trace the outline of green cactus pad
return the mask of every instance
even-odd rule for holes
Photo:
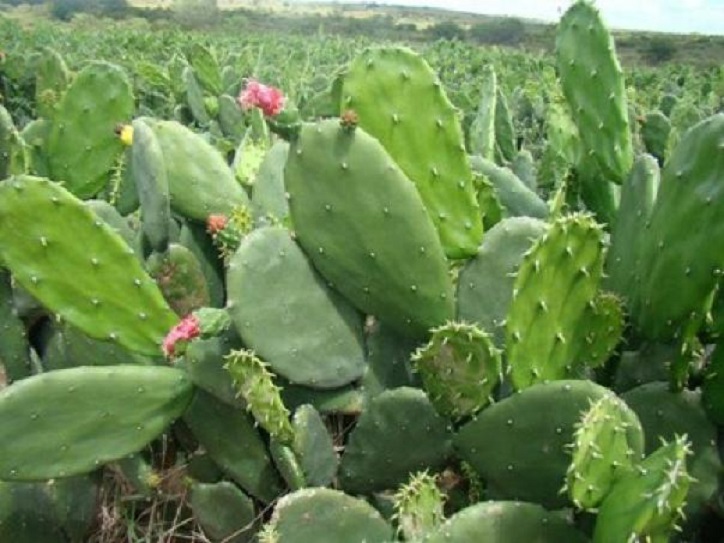
[[[270,540],[278,543],[352,543],[388,543],[392,538],[393,530],[373,507],[362,500],[354,498],[336,490],[318,488],[300,490],[285,496],[278,501],[270,523],[271,529],[276,535],[277,539]]]
[[[5,453],[0,457],[0,478],[4,480],[39,480],[90,472],[106,462],[120,458],[140,449],[157,436],[175,419],[182,414],[190,400],[192,387],[182,371],[165,367],[115,366],[110,368],[87,367],[53,371],[19,381],[0,392],[0,434]]]
[[[415,188],[376,140],[359,128],[351,132],[340,127],[339,121],[329,120],[303,126],[299,138],[292,144],[285,174],[287,189],[291,196],[290,209],[298,240],[319,271],[333,286],[364,312],[374,315],[404,333],[417,336],[425,335],[429,329],[452,318],[454,297],[444,254],[433,225]]]
[[[424,388],[436,409],[445,416],[457,419],[472,415],[491,401],[493,391],[501,379],[502,371],[500,351],[494,346],[490,335],[476,326],[465,323],[452,322],[433,329],[430,341],[415,352],[411,357],[416,369],[421,375]]]
[[[617,478],[634,468],[644,456],[644,436],[640,421],[634,412],[618,397],[611,395],[601,397],[585,412],[577,424],[573,442],[571,446],[572,461],[568,469],[565,488],[572,502],[580,509],[592,510],[605,498]]]
[[[170,244],[166,253],[153,253],[146,262],[146,268],[149,274],[155,281],[169,305],[179,317],[184,317],[195,310],[209,305],[210,301],[207,283],[199,261],[190,250],[180,244]]]
[[[244,116],[235,99],[227,94],[219,96],[218,101],[219,110],[218,117],[219,124],[222,131],[225,136],[235,142],[239,142],[243,136],[244,128]]]
[[[403,47],[369,48],[354,60],[345,75],[342,93],[342,110],[352,108],[359,116],[359,126],[378,140],[409,179],[414,182],[437,229],[446,255],[451,258],[463,258],[474,254],[481,239],[483,231],[474,191],[472,174],[465,150],[462,130],[457,112],[449,100],[432,68],[417,53]]]
[[[56,50],[44,46],[38,58],[35,74],[35,100],[38,116],[51,120],[55,114],[55,109],[58,102],[62,97],[71,80],[71,75],[63,58]]]
[[[279,221],[283,224],[289,219],[289,204],[286,197],[286,191],[284,183],[284,171],[289,151],[289,143],[280,139],[267,152],[259,168],[252,192],[251,203],[255,221],[259,222],[272,218]]]
[[[240,185],[236,182],[232,170],[226,163],[223,157],[206,139],[175,121],[161,121],[145,119],[153,130],[162,150],[170,192],[172,210],[188,218],[203,222],[212,214],[230,214],[235,207],[248,205],[248,197]]]
[[[636,160],[630,175],[623,185],[617,217],[611,232],[610,249],[607,256],[606,267],[608,276],[605,280],[606,286],[623,297],[628,307],[633,308],[639,294],[638,290],[641,280],[641,257],[642,241],[645,235],[650,214],[655,202],[659,184],[659,168],[654,158],[649,155],[640,155]]]
[[[504,217],[524,216],[545,219],[549,213],[548,207],[544,201],[509,169],[498,166],[493,162],[478,156],[472,156],[471,162],[475,171],[485,176],[492,184],[503,209]]]
[[[646,115],[642,123],[641,130],[641,136],[647,151],[657,159],[659,165],[663,165],[666,159],[669,137],[672,129],[671,122],[661,111],[652,111]]]
[[[361,377],[365,368],[362,316],[340,295],[329,288],[287,230],[282,227],[263,227],[246,236],[228,264],[227,281],[229,313],[244,343],[270,364],[273,371],[293,383],[318,388],[336,388],[350,383]]]
[[[18,315],[14,302],[11,277],[8,271],[0,268],[0,367],[4,372],[8,384],[29,376],[31,372],[30,349],[24,323]]]
[[[717,345],[706,372],[706,377],[702,387],[702,401],[705,409],[710,420],[718,425],[724,425],[724,348],[721,340]]]
[[[323,487],[331,484],[336,475],[339,462],[334,447],[332,438],[327,429],[321,416],[313,406],[307,404],[300,407],[295,411],[292,421],[294,432],[294,440],[292,446],[301,468],[308,486]]]
[[[268,366],[257,357],[253,351],[245,350],[235,350],[225,357],[226,362],[225,367],[231,375],[233,383],[239,394],[246,402],[248,410],[252,413],[258,424],[262,426],[270,435],[286,445],[291,444],[294,438],[294,433],[289,418],[289,412],[282,401],[279,388],[272,380],[273,375],[267,370]]]
[[[27,152],[27,146],[25,142],[14,125],[13,121],[10,114],[4,106],[0,105],[0,180],[4,180],[11,175],[16,175],[26,173],[28,165],[29,156]]]
[[[196,438],[217,465],[248,493],[267,503],[275,499],[282,491],[282,486],[260,435],[256,429],[253,418],[242,408],[231,406],[218,400],[213,396],[201,390],[197,390],[191,403],[184,414],[184,420]]]
[[[293,409],[306,404],[312,405],[323,415],[336,414],[342,414],[356,416],[362,412],[365,399],[363,392],[356,386],[350,385],[336,389],[330,389],[326,390],[309,388],[304,386],[287,384],[279,379],[282,389],[281,393],[284,404]]]
[[[424,543],[478,543],[484,541],[488,543],[587,543],[588,539],[584,535],[569,524],[559,515],[547,511],[538,505],[529,503],[498,501],[489,501],[470,506],[457,513],[449,519],[437,530],[423,539]]]
[[[717,436],[717,429],[708,419],[702,403],[702,395],[700,391],[670,392],[666,383],[661,382],[642,385],[623,394],[622,398],[637,414],[644,429],[646,440],[646,454],[652,454],[661,444],[661,440],[671,441],[682,435],[686,435],[691,445],[692,456],[687,460],[688,472],[696,479],[691,484],[684,512],[689,521],[695,522],[707,511],[716,495],[718,484],[718,477],[722,470],[722,465],[716,444]]]
[[[601,228],[588,215],[570,215],[556,220],[525,256],[516,275],[513,297],[507,318],[506,329],[507,356],[515,389],[522,389],[534,383],[574,376],[582,354],[587,345],[585,339],[589,331],[581,326],[581,319],[585,317],[596,294],[602,273],[604,254]]]
[[[724,223],[720,220],[724,212],[724,198],[722,192],[721,173],[724,169],[724,153],[721,148],[724,137],[724,113],[720,113],[701,122],[687,132],[674,150],[664,169],[661,183],[640,254],[640,304],[632,309],[638,329],[650,339],[667,339],[682,331],[688,322],[701,318],[706,305],[706,300],[718,281],[717,271],[724,267],[724,258],[720,251],[711,249],[724,243]]]
[[[133,131],[133,142],[131,150],[132,169],[134,182],[138,195],[141,209],[141,229],[147,239],[152,250],[160,253],[166,251],[169,243],[171,214],[169,189],[164,160],[162,151],[153,131],[143,119],[137,119],[132,123]]]
[[[127,76],[120,67],[104,62],[94,62],[87,65],[75,78],[58,105],[58,109],[54,117],[47,148],[49,164],[53,179],[63,181],[70,192],[81,198],[91,197],[98,193],[108,181],[110,173],[123,150],[123,145],[115,132],[116,125],[130,121],[135,109],[133,91]]]
[[[54,513],[52,500],[45,483],[25,483],[0,481],[0,540],[16,543],[55,543],[67,541]]]
[[[164,301],[158,288],[141,267],[132,250],[114,231],[62,187],[47,180],[21,175],[0,186],[0,218],[5,226],[0,231],[0,256],[19,283],[46,306],[92,337],[115,341],[129,350],[153,356],[159,355],[162,340],[177,319]]]
[[[556,37],[556,55],[561,84],[573,117],[585,146],[607,178],[619,184],[623,183],[633,163],[633,150],[629,122],[625,84],[622,70],[617,58],[612,36],[604,24],[597,9],[588,0],[578,0],[566,11],[559,24]]]
[[[382,323],[375,323],[367,335],[367,368],[361,382],[362,389],[366,398],[371,398],[387,390],[404,386],[419,387],[419,376],[413,372],[410,357],[418,346],[417,342],[401,335]]]
[[[245,407],[243,399],[239,398],[231,377],[224,367],[225,362],[224,357],[229,354],[232,350],[241,348],[242,344],[234,330],[229,330],[216,337],[205,339],[197,339],[189,344],[184,355],[184,369],[196,386],[213,395],[218,399],[232,406]]]
[[[37,119],[27,123],[19,135],[25,143],[25,147],[27,152],[28,166],[28,173],[39,176],[47,177],[49,174],[49,169],[46,152],[47,142],[52,125],[50,121],[46,119]]]
[[[462,426],[455,438],[454,445],[461,459],[469,463],[480,476],[488,482],[491,495],[501,499],[517,499],[538,503],[547,508],[555,508],[567,505],[568,499],[560,493],[571,458],[567,448],[573,440],[574,432],[583,412],[589,408],[591,402],[611,394],[609,390],[589,381],[568,380],[537,384],[502,400],[480,412],[475,419]]]
[[[209,125],[211,118],[205,104],[203,91],[196,77],[194,70],[190,65],[183,70],[183,78],[186,100],[187,105],[196,122],[200,126],[205,127]]]
[[[692,479],[687,471],[687,456],[690,452],[686,438],[681,437],[661,447],[644,460],[632,471],[623,475],[614,485],[600,507],[593,536],[593,543],[607,543],[617,541],[643,541],[662,542],[669,541],[677,523],[683,515],[683,509]]]
[[[213,541],[223,541],[227,543],[246,543],[253,540],[257,521],[253,501],[231,482],[225,481],[213,484],[209,484],[193,481],[190,490],[189,501],[194,517],[202,528],[205,535]]]
[[[505,161],[513,161],[517,152],[517,148],[514,125],[511,113],[506,96],[500,85],[497,89],[495,108],[495,143],[497,149]]]
[[[54,480],[48,484],[47,490],[52,500],[54,512],[57,519],[70,543],[82,543],[87,541],[94,526],[99,505],[100,491],[99,478],[96,473]]]
[[[395,518],[398,526],[398,533],[403,536],[405,541],[421,541],[428,534],[434,531],[444,521],[444,497],[438,486],[436,477],[431,475],[427,472],[420,472],[412,476],[409,482],[401,486],[394,495]]]
[[[465,264],[459,273],[457,297],[458,303],[457,318],[463,321],[474,323],[492,334],[497,347],[503,347],[505,340],[504,322],[507,315],[513,294],[515,276],[524,254],[528,252],[535,240],[543,235],[547,229],[547,224],[534,218],[520,217],[512,217],[500,222],[487,232],[476,256]]]
[[[482,68],[480,100],[475,117],[472,122],[470,129],[470,153],[493,161],[496,142],[495,138],[497,94],[497,77],[493,65],[487,65]]]
[[[437,469],[443,464],[450,452],[451,438],[447,421],[437,414],[429,400],[421,390],[403,387],[384,392],[372,399],[360,417],[357,425],[350,435],[340,467],[340,484],[343,489],[354,494],[363,494],[393,488],[406,481],[411,473],[424,469]]]

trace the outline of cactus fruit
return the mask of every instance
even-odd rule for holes
[[[305,125],[290,150],[285,175],[290,201],[291,214],[298,240],[320,273],[339,291],[361,310],[412,336],[424,336],[429,329],[452,318],[454,296],[444,254],[430,218],[415,187],[395,164],[379,143],[360,128],[351,133],[345,132],[334,119]]]
[[[110,173],[123,149],[123,145],[115,134],[115,125],[129,121],[134,111],[134,98],[131,85],[126,74],[117,66],[103,62],[94,62],[89,64],[78,74],[61,99],[54,117],[47,148],[50,169],[53,179],[63,181],[70,192],[81,198],[93,197],[107,184]]]
[[[483,232],[474,191],[472,174],[465,151],[463,135],[457,112],[451,104],[434,72],[421,56],[404,47],[369,48],[353,61],[344,77],[341,104],[342,109],[353,108],[359,116],[359,127],[378,140],[404,173],[416,186],[437,230],[446,255],[451,258],[464,258],[475,253]]]
[[[234,350],[225,357],[226,362],[225,367],[231,375],[234,386],[239,394],[246,402],[248,410],[252,413],[258,424],[262,426],[269,434],[283,444],[291,444],[294,438],[294,432],[289,419],[289,412],[281,400],[279,388],[274,384],[267,365],[258,358],[252,350]]]
[[[387,543],[392,539],[392,527],[366,502],[335,490],[322,488],[300,490],[284,496],[277,503],[267,531],[275,534],[275,539],[269,539],[268,533],[266,541],[278,543],[307,543],[313,541],[317,543]]]
[[[160,356],[160,344],[166,332],[175,322],[176,318],[163,299],[156,285],[141,267],[132,250],[114,231],[60,185],[39,178],[18,176],[0,186],[0,217],[7,228],[0,229],[0,256],[18,282],[46,306],[92,337],[115,341],[129,350],[152,356]]]
[[[384,392],[370,400],[351,435],[340,465],[340,486],[349,493],[366,493],[393,488],[407,480],[410,473],[424,469],[436,470],[443,464],[450,452],[451,437],[447,421],[437,414],[429,400],[421,390],[403,387]],[[416,444],[413,448],[408,447],[410,443]]]
[[[640,421],[634,412],[618,397],[611,395],[599,398],[585,411],[577,424],[571,448],[572,461],[568,469],[564,489],[578,509],[594,510],[606,496],[617,479],[634,468],[644,456],[644,436]]]
[[[336,388],[350,383],[361,377],[365,368],[362,316],[344,298],[328,287],[286,229],[282,227],[264,227],[254,231],[245,238],[229,263],[227,276],[229,312],[244,343],[269,364],[273,371],[293,383],[319,388]]]
[[[584,144],[605,177],[618,184],[622,184],[633,164],[633,149],[628,114],[627,98],[623,73],[617,58],[612,36],[605,26],[597,9],[587,0],[577,0],[565,13],[559,23],[556,38],[556,59],[562,88]]]
[[[451,322],[433,329],[430,341],[415,352],[412,357],[415,368],[421,375],[424,388],[433,404],[442,415],[457,419],[472,415],[490,402],[492,398],[493,391],[500,381],[502,372],[500,351],[494,346],[490,335],[474,325],[457,322]]]
[[[602,274],[604,253],[601,227],[586,215],[577,214],[563,217],[552,224],[547,233],[540,237],[523,259],[515,279],[514,292],[507,318],[506,333],[507,354],[513,386],[519,390],[537,382],[576,376],[587,346],[585,338],[590,331],[580,325],[591,309]]]
[[[437,485],[437,478],[425,471],[413,475],[408,482],[400,487],[394,494],[395,518],[398,528],[398,533],[403,536],[405,541],[422,541],[426,535],[434,531],[444,521],[444,497]]]
[[[477,543],[482,541],[493,543],[586,543],[588,539],[559,515],[548,511],[536,504],[510,501],[489,501],[476,504],[460,511],[443,523],[438,530],[428,535],[423,541],[427,543]]]
[[[515,275],[525,254],[529,251],[535,240],[546,232],[547,226],[544,222],[529,217],[512,217],[500,222],[487,232],[476,256],[465,264],[459,273],[457,297],[458,301],[457,318],[475,324],[492,334],[496,347],[503,348],[505,340],[504,322],[513,296]]]
[[[454,444],[460,458],[469,464],[488,484],[489,496],[500,499],[517,499],[538,503],[547,508],[556,508],[568,504],[568,499],[560,494],[571,459],[566,447],[571,443],[582,412],[589,408],[590,403],[612,394],[609,390],[589,381],[564,380],[533,385],[484,409],[471,421],[462,426],[455,437]]]
[[[607,543],[615,541],[642,541],[667,542],[683,514],[683,508],[692,479],[687,470],[687,457],[691,452],[686,438],[682,436],[662,446],[614,483],[610,492],[600,506],[593,536],[593,543]]]
[[[193,387],[182,371],[173,368],[117,365],[112,367],[85,367],[54,371],[21,380],[0,392],[0,436],[4,445],[4,453],[0,459],[0,478],[4,480],[40,480],[89,472],[106,462],[121,458],[140,449],[157,436],[187,408]]]

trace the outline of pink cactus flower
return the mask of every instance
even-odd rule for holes
[[[222,214],[212,214],[208,216],[206,226],[207,224],[207,230],[211,235],[218,233],[226,227],[228,220],[226,216]]]
[[[285,102],[285,98],[281,90],[260,83],[254,79],[250,79],[241,93],[238,98],[238,102],[243,110],[248,110],[254,107],[260,108],[266,116],[277,116],[284,108]]]
[[[179,349],[177,345],[180,341],[182,346],[189,341],[199,336],[201,332],[199,319],[193,315],[189,315],[173,327],[164,339],[162,348],[166,357],[171,358],[177,354]]]

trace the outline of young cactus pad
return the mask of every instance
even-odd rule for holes
[[[0,185],[0,219],[4,225],[0,232],[0,256],[18,282],[44,305],[90,336],[95,338],[115,341],[129,350],[152,356],[160,355],[160,346],[166,333],[176,322],[176,317],[164,300],[157,286],[141,267],[133,252],[116,232],[64,188],[46,179],[19,175]]]
[[[444,521],[444,497],[437,484],[437,478],[425,471],[413,475],[408,483],[402,485],[394,495],[395,515],[398,526],[398,532],[403,535],[405,541],[420,541],[425,536],[437,528]]]
[[[464,258],[475,253],[483,232],[473,184],[473,177],[466,154],[463,135],[458,113],[450,102],[433,70],[421,56],[409,49],[400,47],[370,48],[353,61],[345,76],[342,94],[342,109],[353,109],[359,117],[359,126],[368,133],[377,138],[408,178],[414,182],[437,229],[446,254],[452,258]]]
[[[423,385],[436,409],[443,415],[458,418],[472,415],[491,401],[493,390],[500,380],[502,371],[500,352],[493,344],[491,336],[473,324],[451,322],[432,330],[432,336],[429,342],[414,353],[412,360],[417,370],[422,376]]]
[[[120,67],[104,62],[95,62],[88,65],[78,74],[58,105],[58,109],[54,117],[47,148],[49,163],[53,179],[63,181],[67,189],[80,198],[92,197],[102,189],[109,179],[109,175],[123,149],[123,145],[115,133],[116,124],[127,122],[132,117],[135,106],[132,88],[128,78]]]
[[[454,294],[444,253],[432,222],[414,185],[395,164],[379,142],[359,127],[352,132],[340,127],[338,119],[305,125],[290,150],[285,175],[286,186],[290,196],[291,215],[299,242],[315,266],[328,281],[362,311],[374,315],[404,333],[415,336],[425,335],[430,328],[444,323],[453,317]]]
[[[575,438],[571,446],[572,460],[567,473],[565,489],[576,507],[583,509],[594,509],[608,493],[617,477],[633,468],[642,459],[644,452],[644,436],[640,421],[634,412],[618,397],[612,395],[601,397],[584,413],[576,427]]]
[[[513,298],[507,315],[506,337],[507,353],[514,387],[519,390],[537,382],[573,377],[586,347],[585,335],[588,331],[580,324],[596,294],[602,273],[604,254],[601,227],[586,215],[570,215],[557,220],[524,257],[516,276]]]
[[[597,9],[588,0],[579,0],[571,6],[560,21],[556,38],[556,55],[561,84],[583,142],[607,178],[619,184],[625,179],[633,163],[633,149],[629,123],[625,84],[622,70],[616,56],[613,39],[603,22]]]
[[[660,542],[668,541],[677,523],[683,515],[683,508],[692,479],[687,470],[687,457],[691,452],[686,438],[682,436],[669,443],[662,446],[616,482],[600,507],[593,536],[593,543],[607,543],[617,541],[645,541]]]
[[[271,366],[273,371],[294,383],[319,388],[333,388],[349,384],[362,376],[365,366],[362,316],[340,295],[329,288],[287,230],[282,227],[265,227],[256,230],[244,239],[229,263],[227,276],[229,312],[243,341]]]
[[[121,458],[139,450],[165,430],[170,423],[184,412],[191,398],[192,384],[181,370],[165,367],[135,366],[115,366],[111,367],[85,367],[53,371],[19,381],[0,392],[0,439],[3,444],[3,453],[0,457],[0,480],[42,480],[90,472],[107,462]]]

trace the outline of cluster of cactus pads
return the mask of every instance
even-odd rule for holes
[[[724,382],[720,280],[724,262],[724,114],[713,115],[691,128],[669,152],[655,134],[663,114],[646,118],[645,144],[655,156],[640,154],[630,124],[624,80],[610,34],[592,4],[579,0],[565,13],[558,30],[556,51],[563,102],[551,104],[550,118],[558,120],[549,143],[573,172],[548,197],[537,191],[531,157],[516,150],[505,99],[492,68],[484,69],[483,99],[468,134],[433,70],[414,51],[399,47],[371,48],[352,61],[328,92],[326,118],[302,118],[288,105],[278,116],[239,107],[224,90],[231,84],[210,50],[196,46],[183,73],[192,126],[135,114],[132,88],[121,68],[96,62],[71,75],[58,55],[48,50],[38,82],[39,119],[18,131],[0,108],[0,303],[0,360],[8,385],[0,393],[0,541],[47,543],[86,541],[93,527],[103,469],[115,468],[140,493],[161,491],[153,450],[160,437],[174,442],[195,520],[211,541],[278,543],[368,542],[629,542],[708,541],[705,527],[722,520],[718,426],[724,423]],[[218,125],[235,144],[236,152],[221,153],[201,131]]]

